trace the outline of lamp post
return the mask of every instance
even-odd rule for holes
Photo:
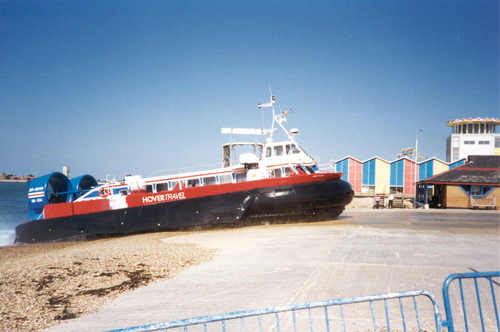
[[[414,197],[414,208],[418,207],[417,206],[416,204],[417,198],[417,188],[416,183],[417,185],[417,179],[418,153],[418,134],[424,130],[420,129],[416,132],[415,152],[415,160],[414,179],[414,186],[415,190]]]

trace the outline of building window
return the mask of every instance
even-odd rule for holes
[[[464,140],[464,144],[468,145],[472,145],[475,144],[475,141],[470,140],[466,140],[465,142]]]
[[[490,142],[488,141],[480,141],[482,140],[478,141],[478,144],[483,145],[489,145]]]

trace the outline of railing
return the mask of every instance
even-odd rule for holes
[[[500,271],[494,272],[483,272],[452,274],[444,281],[442,290],[446,315],[446,320],[442,324],[447,327],[449,332],[455,332],[456,326],[460,325],[459,329],[462,331],[462,326],[466,332],[473,331],[479,331],[479,325],[482,332],[500,330],[500,323],[497,300],[495,292],[495,287],[499,287],[500,283],[495,278],[500,279]],[[458,281],[458,289],[452,287],[454,281]],[[461,324],[454,320],[453,316],[460,319]],[[472,286],[464,289],[464,284]],[[459,297],[451,297],[450,294],[455,295],[459,295]],[[452,310],[458,306],[459,310]],[[474,298],[476,303],[472,303]]]
[[[471,332],[500,331],[500,322],[495,288],[500,285],[494,278],[500,277],[500,271],[457,274],[452,274],[444,281],[442,289],[447,320],[443,321],[435,296],[426,291],[412,291],[369,296],[337,299],[293,305],[234,312],[132,327],[115,330],[113,332],[166,331],[220,331],[224,332],[235,331],[290,331],[331,332],[335,331],[412,332],[442,332],[446,326],[448,332],[455,332],[455,323],[452,315],[463,317],[465,330],[460,327],[460,331]],[[475,311],[465,300],[471,298],[464,292],[464,279],[472,279],[477,307]],[[457,301],[450,302],[450,286],[454,280],[458,280],[461,313],[453,312]],[[480,285],[480,281],[484,281],[488,288]]]
[[[350,327],[355,326],[358,331],[374,330],[372,331],[417,331],[422,332],[434,327],[436,332],[441,332],[441,317],[438,306],[434,297],[426,291],[405,292],[361,297],[338,299],[294,305],[228,313],[140,326],[132,327],[115,331],[130,332],[167,330],[190,331],[298,331],[348,331]],[[430,318],[434,320],[433,327],[426,323]],[[358,304],[356,308],[350,306]],[[423,307],[426,302],[429,306]]]

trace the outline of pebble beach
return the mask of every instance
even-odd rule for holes
[[[184,269],[211,259],[216,251],[197,247],[193,244],[180,244],[164,243],[162,239],[178,235],[178,232],[144,234],[79,242],[72,242],[0,247],[0,331],[38,331],[76,317],[95,311],[107,301],[122,293],[148,284],[156,280],[172,278]]]

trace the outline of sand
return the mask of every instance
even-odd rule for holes
[[[0,331],[37,331],[58,324],[62,321],[75,318],[96,310],[106,302],[122,293],[145,285],[156,280],[171,278],[188,267],[211,259],[216,251],[197,247],[193,244],[179,244],[165,243],[160,239],[186,233],[169,232],[136,235],[117,238],[103,239],[91,241],[0,247]]]

